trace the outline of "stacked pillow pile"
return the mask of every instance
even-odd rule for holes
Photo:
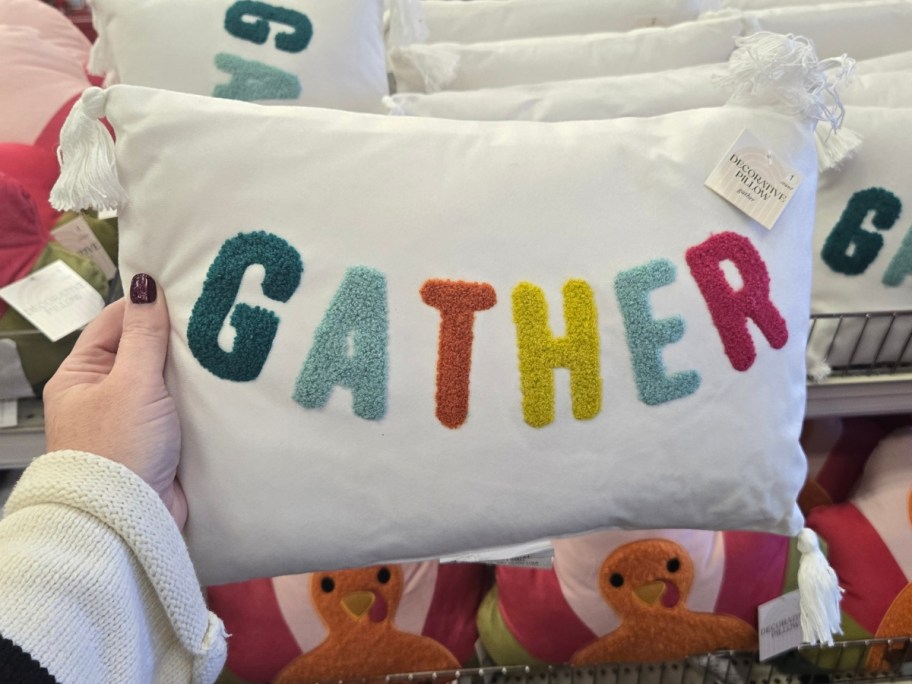
[[[122,278],[152,272],[167,294],[173,323],[168,378],[180,410],[185,443],[180,476],[192,506],[187,541],[212,603],[232,634],[226,678],[285,682],[452,668],[473,661],[478,630],[487,656],[499,664],[677,658],[718,648],[755,649],[757,605],[796,587],[798,498],[807,467],[800,443],[813,254],[813,283],[849,277],[820,272],[828,254],[857,255],[853,245],[884,234],[875,258],[906,288],[902,219],[885,193],[862,194],[865,212],[885,207],[873,230],[839,220],[854,194],[895,179],[902,156],[912,3],[896,1],[827,4],[678,0],[418,0],[393,2],[385,22],[379,0],[92,0],[97,38],[88,67],[107,87],[84,95],[74,119],[108,118],[117,136],[116,167],[100,169],[111,184],[76,192],[71,178],[58,196],[120,210]],[[773,231],[759,226],[702,185],[745,127],[804,179]],[[825,61],[817,88],[791,83],[808,105],[782,114],[773,81],[768,99],[744,85],[761,83],[759,63],[740,82],[728,64],[737,40],[762,31],[808,35]],[[482,566],[400,561],[555,537],[553,569],[497,568],[495,586]],[[821,122],[815,145],[810,118],[839,119],[831,94],[851,65],[846,53],[860,60],[841,132]],[[806,40],[778,39],[778,60],[799,75],[808,53]],[[740,89],[741,102],[722,107]]]

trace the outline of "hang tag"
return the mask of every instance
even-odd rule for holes
[[[16,343],[12,339],[0,338],[0,399],[14,399],[22,397],[33,397],[34,393],[31,385],[26,377]]]
[[[85,326],[104,308],[104,300],[94,288],[69,266],[61,261],[56,261],[24,278],[0,289],[0,297],[4,300],[53,342]]]
[[[759,660],[764,661],[786,651],[796,648],[803,643],[803,635],[801,627],[800,600],[799,592],[795,590],[763,604],[758,607],[759,642]]]
[[[767,229],[772,229],[802,180],[802,176],[777,158],[775,154],[749,131],[745,129],[705,181],[705,185]]]
[[[54,239],[71,251],[89,259],[98,266],[109,281],[116,275],[117,268],[95,235],[88,223],[81,215],[72,220],[51,230],[51,234]]]
[[[0,429],[7,428],[16,427],[18,423],[18,401],[15,399],[9,399],[5,400],[0,400]]]

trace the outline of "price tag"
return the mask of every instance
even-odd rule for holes
[[[782,162],[768,147],[764,145],[748,130],[744,130],[706,180],[705,185],[766,228],[771,230],[802,181],[802,176]]]
[[[70,267],[62,261],[56,261],[24,278],[0,289],[0,297],[4,300],[53,342],[85,326],[104,308],[104,300],[95,289]]]
[[[97,238],[89,225],[83,217],[80,216],[52,230],[51,234],[55,240],[71,251],[89,259],[98,266],[109,281],[116,275],[117,268]]]
[[[796,648],[803,643],[803,635],[801,627],[799,591],[795,590],[770,601],[759,606],[758,611],[759,637],[759,652],[760,660],[764,661],[786,651]]]

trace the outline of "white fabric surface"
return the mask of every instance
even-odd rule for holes
[[[612,526],[764,529],[794,535],[803,521],[794,501],[807,467],[798,443],[805,396],[804,368],[816,160],[809,126],[765,110],[720,107],[653,118],[558,124],[457,122],[261,106],[118,85],[108,90],[105,114],[117,132],[117,167],[129,199],[120,214],[122,275],[127,280],[139,270],[153,274],[167,294],[173,324],[167,376],[180,410],[185,449],[180,474],[192,511],[187,530],[191,554],[205,583],[441,555]],[[188,345],[188,323],[222,243],[250,231],[266,231],[289,243],[304,261],[303,281],[284,305],[261,294],[262,267],[246,270],[236,301],[259,305],[281,318],[267,358],[253,381],[226,380],[207,369]],[[536,429],[524,418],[510,293],[527,279],[544,291],[555,336],[563,334],[561,290],[568,279],[582,279],[592,286],[597,309],[602,405],[591,421],[572,418],[566,371],[555,371],[554,422]],[[351,391],[336,386],[323,408],[304,408],[291,397],[317,331],[349,267],[376,268],[386,279],[389,313],[387,408],[369,419],[354,415]],[[755,246],[769,270],[772,300],[788,324],[789,341],[777,352],[756,332],[757,358],[747,372],[733,370],[683,255],[721,230],[744,236]],[[682,315],[687,329],[681,341],[660,348],[668,374],[696,369],[701,385],[693,394],[652,406],[640,402],[614,286],[616,274],[663,258],[677,267],[673,283],[650,293],[655,319]],[[418,294],[425,281],[438,278],[491,284],[500,303],[475,317],[468,419],[457,429],[448,429],[434,415],[440,314]],[[746,125],[805,178],[774,230],[765,231],[706,188],[702,182]],[[232,350],[233,326],[222,323],[221,352]]]
[[[557,3],[552,0],[473,0],[469,2],[452,2],[448,0],[423,0],[418,4],[429,32],[428,42],[447,42],[468,43],[581,33],[624,31],[652,26],[667,26],[696,19],[700,14],[718,8],[718,0],[611,0],[563,0]],[[393,3],[392,12],[397,11],[397,5]]]
[[[469,44],[437,43],[428,45],[418,44],[393,48],[390,52],[390,62],[398,92],[428,92],[434,89],[427,77],[441,61],[455,64],[451,77],[439,79],[439,90],[464,90],[645,72],[726,61],[734,48],[734,37],[741,35],[748,29],[744,19],[736,16],[697,22],[688,22],[666,28],[645,28],[623,33],[597,33]]]
[[[26,470],[7,502],[0,528],[0,584],[0,633],[22,647],[60,682],[179,682],[210,683],[218,676],[227,654],[225,636],[221,621],[207,610],[180,532],[161,500],[142,480],[123,466],[85,452],[59,451],[40,457]]]
[[[216,87],[232,82],[231,74],[216,65],[216,59],[223,55],[277,69],[299,80],[300,94],[294,99],[257,98],[258,103],[297,104],[362,111],[381,111],[380,98],[389,93],[384,51],[381,0],[287,0],[274,7],[304,14],[311,22],[313,34],[306,48],[296,52],[278,48],[276,40],[293,32],[290,26],[279,21],[266,22],[269,32],[263,44],[240,38],[226,30],[226,15],[237,3],[233,0],[90,0],[99,37],[92,49],[92,69],[106,76],[106,83],[125,83],[206,95],[214,95]],[[242,21],[249,25],[263,20],[254,15],[245,15]]]

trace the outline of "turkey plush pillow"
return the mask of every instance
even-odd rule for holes
[[[882,440],[868,460],[858,489],[847,503],[817,508],[809,515],[808,524],[828,542],[831,563],[845,592],[842,601],[842,622],[846,640],[912,635],[912,427],[897,431]],[[881,648],[875,649],[867,663],[871,670],[889,669],[891,654]]]
[[[0,141],[32,145],[42,137],[43,132],[62,110],[68,110],[74,98],[90,85],[84,70],[84,59],[77,59],[72,52],[47,40],[38,29],[31,26],[0,24],[0,100],[4,104],[0,108]],[[56,131],[49,142],[56,143]]]
[[[436,90],[465,90],[664,70],[683,66],[726,61],[734,48],[733,38],[742,34],[747,26],[739,16],[696,22],[689,22],[666,28],[646,28],[623,33],[597,33],[469,44],[444,43],[408,45],[391,49],[389,56],[398,91],[432,92]]]
[[[154,275],[168,298],[173,330],[166,374],[181,416],[183,451],[180,476],[193,513],[185,531],[204,584],[442,555],[615,526],[755,529],[795,535],[803,522],[795,501],[807,464],[798,442],[806,390],[804,379],[816,162],[811,122],[763,108],[730,107],[682,112],[663,117],[552,124],[524,122],[469,122],[365,115],[296,107],[270,107],[128,86],[89,90],[70,118],[106,116],[116,132],[116,168],[128,199],[117,203],[113,173],[80,187],[82,164],[104,164],[103,148],[86,160],[65,140],[57,201],[120,205],[120,266],[125,283],[140,270]],[[762,159],[773,154],[803,179],[772,231],[760,226],[703,185],[746,127],[763,142]]]
[[[415,4],[392,3],[391,13],[418,13],[428,30],[428,42],[446,42],[467,43],[584,33],[627,31],[650,26],[667,26],[696,19],[701,12],[715,8],[716,4],[713,0],[617,0],[607,3],[600,0],[565,0],[558,4],[550,0],[474,0],[470,2],[452,2],[448,0],[425,0]]]
[[[274,4],[257,0],[90,0],[98,39],[92,49],[91,72],[107,76],[107,83],[124,83],[226,98],[277,104],[299,104],[363,111],[380,111],[380,99],[388,93],[382,30],[382,0],[292,0]]]
[[[906,161],[912,152],[912,143],[904,132],[912,123],[912,109],[865,107],[848,107],[845,125],[862,136],[863,144],[854,157],[844,162],[841,168],[822,173],[819,184],[814,249],[813,312],[820,314],[863,312],[882,312],[889,315],[869,319],[846,319],[841,325],[835,320],[818,320],[812,331],[808,349],[809,372],[819,378],[825,377],[830,368],[869,367],[873,364],[889,366],[912,359],[912,350],[905,346],[912,324],[908,318],[893,319],[890,313],[909,309],[912,289],[912,230],[906,208],[912,204],[912,176]]]
[[[547,570],[498,566],[495,589],[488,594],[478,616],[482,643],[498,665],[661,661],[674,660],[715,650],[757,650],[757,606],[797,587],[798,552],[793,542],[784,537],[759,533],[688,530],[655,530],[651,531],[609,531],[554,541],[554,567]]]
[[[471,660],[477,638],[476,611],[488,584],[486,568],[471,564],[445,565],[429,562],[381,566],[278,577],[210,587],[207,591],[209,605],[223,620],[231,636],[226,666],[231,673],[247,682],[282,682],[354,680],[397,673],[455,669]]]

